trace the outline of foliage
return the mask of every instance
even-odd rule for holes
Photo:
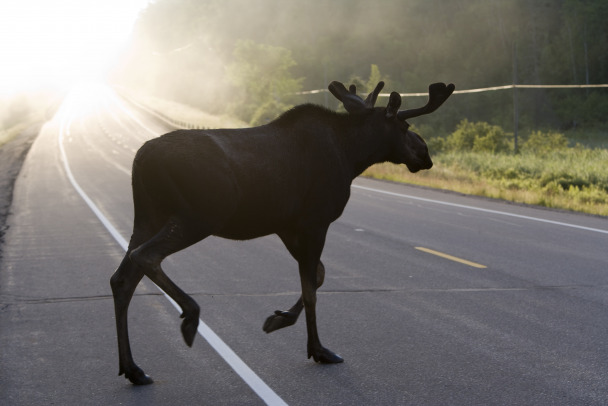
[[[486,152],[495,153],[504,152],[509,151],[508,136],[501,127],[482,122],[471,123],[467,119],[463,119],[457,126],[455,131],[447,138],[445,148],[455,151],[465,151]]]
[[[271,99],[266,102],[260,106],[256,108],[249,122],[251,126],[257,126],[269,123],[269,122],[278,117],[279,115],[293,106],[286,105],[275,99]]]
[[[576,147],[556,150],[544,155],[525,152],[518,154],[495,154],[488,152],[445,152],[433,157],[435,165],[432,170],[413,174],[409,173],[405,167],[391,164],[381,164],[371,168],[363,174],[378,178],[424,185],[466,193],[550,207],[581,211],[594,214],[608,215],[608,150]]]
[[[365,90],[367,94],[368,93],[372,92],[380,81],[387,81],[382,75],[379,68],[377,64],[372,64],[371,66],[369,79],[367,81]]]
[[[562,150],[568,147],[568,139],[561,133],[551,131],[547,132],[538,131],[534,131],[524,143],[522,146],[522,151],[539,154],[546,154],[556,150]]]
[[[229,76],[241,99],[235,111],[238,117],[255,125],[262,124],[271,120],[290,107],[289,102],[301,88],[301,79],[294,79],[291,75],[290,70],[295,64],[290,51],[281,47],[272,46],[264,44],[258,44],[250,40],[243,40],[238,42],[234,51],[234,61],[228,68]]]
[[[473,124],[464,119],[457,127],[456,131],[446,138],[432,137],[428,142],[435,164],[432,170],[411,175],[404,166],[382,164],[370,168],[364,175],[384,179],[419,184],[473,194],[559,208],[582,211],[594,214],[608,215],[608,149],[598,148],[586,148],[579,144],[568,148],[569,141],[562,133],[537,131],[533,132],[524,143],[519,154],[513,154],[505,143],[507,136],[500,127],[481,122]],[[423,128],[415,128],[416,133]]]
[[[258,0],[253,8],[249,0],[155,0],[141,13],[126,57],[114,73],[114,80],[132,87],[143,87],[156,94],[218,113],[244,102],[248,118],[253,118],[252,101],[234,93],[233,70],[225,68],[244,61],[244,41],[250,41],[265,55],[270,52],[269,61],[255,53],[247,53],[245,63],[270,68],[274,47],[285,50],[293,63],[289,69],[290,78],[303,78],[299,83],[303,89],[324,89],[330,81],[354,79],[361,91],[371,86],[366,79],[372,64],[372,77],[390,78],[387,91],[424,92],[432,81],[451,81],[459,90],[513,83],[513,66],[517,66],[517,82],[523,84],[565,84],[608,83],[608,3],[604,0],[571,0],[539,2],[524,0],[466,0],[455,2],[432,0],[389,0],[378,2],[347,0],[292,2],[273,0]],[[608,91],[583,89],[521,89],[517,91],[519,102],[520,129],[553,128],[557,129],[580,128],[608,129]],[[512,91],[456,95],[432,118],[421,118],[417,121],[449,133],[464,118],[496,124],[505,128],[512,125]],[[302,96],[287,102],[281,94],[279,103],[287,105],[309,101],[338,104],[336,100],[319,95]],[[275,74],[272,69],[250,80],[258,80]],[[257,100],[258,107],[267,103],[268,99]]]
[[[370,69],[370,73],[368,78],[366,81],[357,75],[353,75],[345,82],[350,85],[351,84],[356,86],[357,94],[364,98],[365,98],[367,94],[372,92],[381,80],[385,83],[385,89],[390,86],[390,80],[387,76],[382,74],[378,66],[374,64],[371,64]],[[346,111],[343,105],[339,104],[336,108],[337,111],[344,112]]]

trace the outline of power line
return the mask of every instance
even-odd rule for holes
[[[588,88],[608,88],[608,84],[582,85],[533,85],[511,84],[512,85],[497,86],[491,87],[460,90],[455,90],[452,94],[462,94],[479,93],[483,92],[513,89],[565,89]],[[303,91],[295,93],[297,95],[309,95],[329,92],[327,89],[314,89],[316,90]],[[417,97],[428,96],[428,92],[422,92],[420,93],[400,93],[400,96],[405,97]],[[380,93],[378,97],[389,97],[391,93]]]

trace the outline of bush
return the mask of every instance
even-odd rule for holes
[[[570,173],[564,172],[546,172],[541,176],[540,180],[540,184],[543,188],[550,184],[554,184],[559,186],[563,190],[567,191],[573,188],[577,188],[580,189],[591,186],[591,183],[586,179],[581,176],[574,175]]]
[[[480,122],[472,123],[465,119],[458,124],[455,131],[447,138],[446,143],[447,148],[454,151],[462,151],[487,152],[494,153],[506,152],[510,149],[508,140],[509,136],[501,127],[491,125],[485,122]]]
[[[529,152],[543,155],[553,151],[562,150],[568,147],[568,140],[563,134],[555,132],[550,132],[534,131],[529,137],[527,141],[522,144],[522,152]]]
[[[440,153],[446,149],[446,139],[445,139],[441,137],[431,137],[426,140],[427,145],[431,154],[433,154]]]

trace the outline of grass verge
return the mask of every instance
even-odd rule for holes
[[[604,149],[571,148],[561,151],[556,151],[540,156],[529,154],[516,155],[466,152],[462,153],[449,152],[437,155],[434,159],[435,165],[430,171],[425,171],[414,174],[410,173],[404,165],[396,165],[385,163],[372,166],[363,175],[369,177],[419,185],[474,195],[500,199],[521,203],[581,212],[597,215],[608,216],[608,150]]]
[[[12,140],[29,126],[34,121],[27,121],[18,123],[9,128],[0,131],[0,148],[5,144]]]

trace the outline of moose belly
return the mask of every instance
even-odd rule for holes
[[[234,215],[215,235],[224,238],[239,240],[246,240],[277,233],[282,229],[288,228],[292,222],[288,217],[279,213],[266,212],[262,213],[247,210]]]

